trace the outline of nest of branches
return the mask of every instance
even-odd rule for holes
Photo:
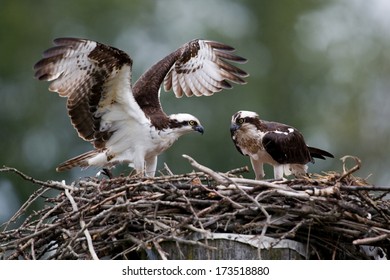
[[[180,252],[180,246],[189,245],[213,251],[219,248],[208,245],[208,235],[216,233],[225,233],[272,238],[273,242],[265,249],[269,250],[283,240],[292,240],[303,243],[310,259],[371,259],[374,251],[377,257],[390,256],[390,201],[384,197],[390,192],[390,187],[376,187],[352,175],[360,166],[360,161],[354,157],[356,165],[348,170],[345,163],[348,157],[343,158],[344,163],[342,172],[330,172],[303,178],[284,181],[260,181],[245,179],[238,175],[247,169],[243,168],[224,173],[215,172],[185,156],[197,171],[182,175],[168,175],[152,178],[129,177],[105,178],[85,178],[72,183],[36,180],[12,168],[2,168],[1,172],[14,172],[40,187],[8,222],[2,225],[0,236],[0,259],[107,259],[158,258],[163,259],[176,258],[164,252],[163,242],[172,242]],[[33,202],[44,198],[43,208],[29,212]],[[46,195],[51,190],[56,190],[56,195]],[[193,239],[194,233],[204,239]]]

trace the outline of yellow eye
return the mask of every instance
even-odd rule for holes
[[[245,120],[243,118],[239,118],[237,121],[238,124],[243,124]]]
[[[191,120],[188,122],[190,126],[196,126],[196,121]]]

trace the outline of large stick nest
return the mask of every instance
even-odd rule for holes
[[[311,175],[310,177],[279,182],[249,180],[239,176],[246,168],[219,173],[199,164],[185,155],[197,172],[181,175],[165,175],[154,178],[145,178],[124,176],[112,179],[102,178],[85,178],[70,184],[63,182],[36,180],[13,168],[4,167],[0,172],[15,172],[27,180],[40,186],[10,220],[1,226],[0,239],[0,259],[90,259],[171,258],[160,245],[167,241],[174,242],[179,250],[184,245],[199,246],[209,250],[219,250],[207,244],[207,237],[211,233],[251,234],[260,237],[272,237],[274,241],[268,249],[286,239],[298,241],[305,245],[308,253],[306,257],[313,259],[371,259],[369,251],[375,249],[376,257],[390,256],[390,201],[384,197],[390,192],[390,187],[376,187],[352,175],[360,166],[360,160],[353,157],[343,157],[343,171]],[[44,198],[42,209],[30,211],[31,206],[36,200]],[[349,169],[345,166],[345,161],[352,158],[356,165]],[[193,240],[194,233],[202,235],[204,239]],[[56,190],[55,195],[47,196],[52,190]]]

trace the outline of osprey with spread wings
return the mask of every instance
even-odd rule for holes
[[[245,63],[246,59],[234,54],[234,48],[214,41],[195,39],[185,44],[152,66],[132,86],[132,59],[123,51],[94,41],[74,38],[61,38],[53,40],[55,46],[43,52],[43,58],[34,65],[35,77],[41,80],[51,81],[49,90],[67,98],[67,108],[72,124],[81,138],[92,143],[95,149],[68,160],[57,167],[57,171],[64,171],[77,166],[82,167],[94,166],[108,168],[120,163],[129,163],[138,173],[154,177],[157,164],[157,156],[166,150],[181,136],[193,131],[203,133],[203,128],[197,118],[189,114],[178,114],[166,115],[160,104],[160,88],[163,83],[165,91],[172,89],[177,97],[188,96],[207,96],[231,87],[230,83],[245,84],[244,78],[249,74],[229,62]]]

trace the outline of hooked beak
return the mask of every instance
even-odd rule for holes
[[[204,134],[204,130],[203,126],[199,125],[195,126],[194,125],[193,129],[198,132],[202,134],[203,135]]]
[[[234,134],[235,132],[236,131],[241,127],[235,123],[232,123],[230,127],[230,130],[231,134]]]

